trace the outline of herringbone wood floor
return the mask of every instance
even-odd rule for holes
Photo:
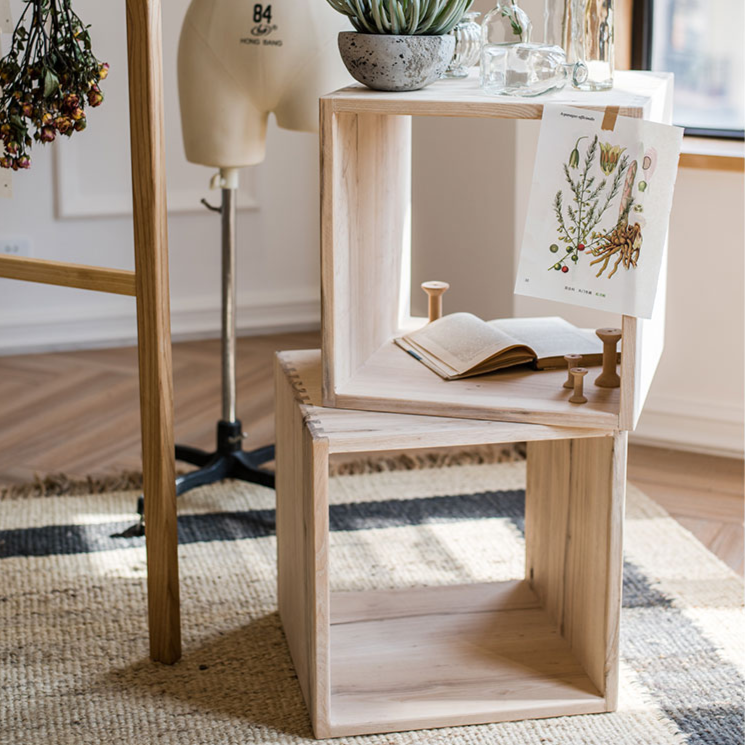
[[[138,382],[136,349],[126,348],[0,358],[0,484],[21,483],[32,480],[35,474],[63,472],[73,478],[140,469]],[[629,479],[657,501],[731,566],[743,573],[743,461],[632,445],[629,458]],[[214,427],[220,413],[220,381],[219,344],[217,340],[181,343],[174,345],[175,431],[177,442],[209,449],[214,445]],[[238,341],[238,412],[249,435],[245,445],[247,450],[273,440],[272,357],[274,350],[318,347],[318,333],[298,333],[245,338]]]

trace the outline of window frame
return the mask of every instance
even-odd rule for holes
[[[633,27],[631,56],[633,69],[651,70],[653,34],[654,0],[634,0],[632,28]],[[685,136],[711,138],[741,141],[745,139],[745,130],[690,127],[684,127]]]

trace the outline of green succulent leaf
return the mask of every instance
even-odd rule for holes
[[[357,31],[364,33],[407,35],[443,35],[449,33],[460,21],[472,4],[473,0],[326,0],[336,11],[349,17],[352,24]]]

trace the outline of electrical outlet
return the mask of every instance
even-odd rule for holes
[[[6,255],[22,257],[32,257],[32,242],[30,238],[26,236],[19,236],[17,237],[0,237],[0,255]]]

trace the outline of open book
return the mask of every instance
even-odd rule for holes
[[[415,331],[395,340],[396,344],[446,380],[452,380],[491,372],[512,366],[531,363],[538,369],[566,366],[565,354],[582,354],[582,366],[598,365],[602,363],[602,343],[593,330],[580,329],[559,317],[500,319],[487,322],[469,313],[455,313],[443,317]]]

